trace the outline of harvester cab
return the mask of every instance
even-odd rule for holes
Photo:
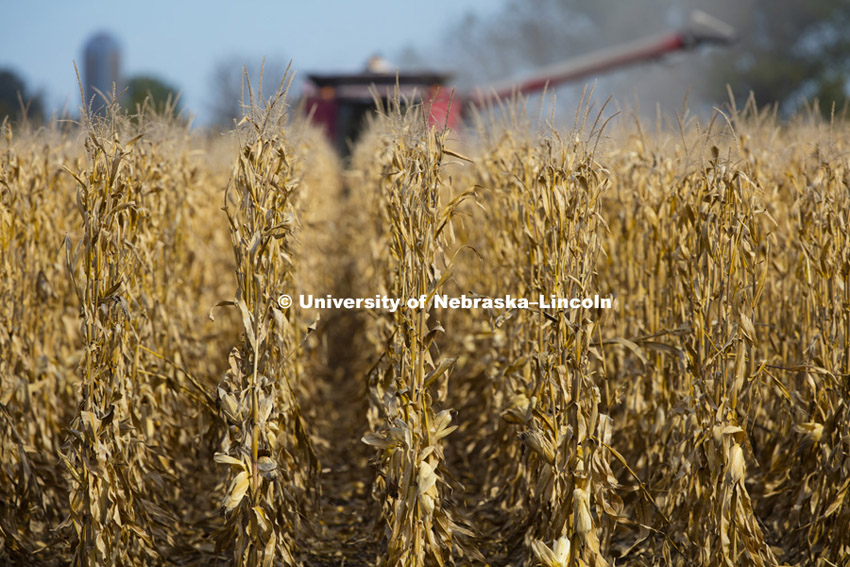
[[[429,103],[431,123],[439,126],[446,124],[451,128],[459,125],[462,113],[470,104],[482,106],[496,100],[508,98],[515,94],[530,94],[628,66],[658,59],[670,53],[689,50],[706,45],[727,45],[735,42],[736,32],[731,26],[700,11],[694,11],[687,26],[683,29],[632,41],[580,56],[543,68],[524,78],[506,80],[483,87],[472,88],[468,93],[459,93],[446,86],[452,75],[448,73],[431,71],[405,73],[397,71],[379,58],[372,58],[363,72],[343,74],[309,73],[305,88],[306,109],[315,124],[319,125],[340,154],[347,155],[352,143],[356,142],[365,123],[365,117],[375,110],[375,95],[388,102],[397,84],[402,99],[415,103],[424,102]]]
[[[346,74],[308,74],[308,81],[305,87],[307,100],[306,109],[312,116],[313,122],[321,127],[338,152],[344,155],[348,153],[350,144],[356,141],[364,125],[366,116],[376,109],[375,94],[387,103],[397,84],[400,97],[411,102],[430,101],[432,114],[445,116],[451,111],[450,126],[454,126],[458,123],[457,108],[449,109],[450,93],[444,86],[451,78],[451,74],[436,72],[419,72],[405,73],[394,70],[380,58],[372,57],[363,72]]]

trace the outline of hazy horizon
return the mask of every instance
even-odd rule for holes
[[[450,24],[470,12],[481,16],[499,8],[503,2],[482,0],[437,0],[424,9],[420,5],[382,0],[354,3],[339,0],[308,3],[233,3],[221,1],[168,3],[156,0],[143,6],[87,1],[71,4],[60,4],[43,1],[7,5],[7,17],[0,24],[0,68],[10,69],[23,78],[30,93],[43,93],[47,112],[79,107],[79,92],[74,69],[75,60],[82,74],[83,47],[91,36],[105,30],[121,44],[123,78],[139,75],[151,75],[179,88],[184,107],[202,124],[211,119],[209,84],[216,64],[238,57],[258,62],[264,58],[275,63],[291,63],[299,76],[311,71],[354,71],[360,69],[371,55],[379,54],[390,59],[398,56],[408,47],[427,50]]]

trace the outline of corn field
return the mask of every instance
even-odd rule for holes
[[[846,121],[823,122],[815,112],[784,123],[751,102],[701,121],[686,114],[648,124],[582,99],[571,127],[558,128],[525,112],[521,101],[476,113],[463,134],[428,126],[427,107],[391,100],[382,105],[344,163],[316,129],[287,103],[286,81],[271,99],[255,95],[248,81],[242,119],[228,136],[199,135],[166,110],[118,108],[40,127],[1,125],[0,154],[0,562],[9,565],[135,566],[166,565],[443,567],[448,566],[848,566],[850,561],[850,134]],[[611,308],[439,308],[435,296],[495,298],[610,297]],[[299,296],[424,298],[419,307],[341,309],[300,306]]]

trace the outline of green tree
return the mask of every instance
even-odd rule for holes
[[[178,89],[171,85],[157,78],[150,76],[136,76],[129,79],[124,97],[124,105],[134,114],[142,105],[149,95],[150,103],[157,112],[163,113],[169,108],[173,109],[175,114],[179,112]]]
[[[40,94],[33,95],[28,92],[26,85],[22,78],[13,71],[3,68],[0,72],[0,120],[7,116],[16,121],[22,117],[21,101],[26,109],[28,118],[43,119],[43,102]]]
[[[728,83],[738,99],[743,98],[752,92],[758,104],[779,103],[782,114],[787,115],[799,109],[805,100],[818,99],[822,113],[829,114],[834,103],[839,111],[847,100],[847,85],[850,78],[850,37],[846,32],[850,23],[850,4],[845,0],[750,0],[751,9],[741,10],[740,41],[731,53],[718,56],[715,69],[708,79],[718,96]]]

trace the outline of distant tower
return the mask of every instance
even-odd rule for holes
[[[96,89],[108,97],[111,96],[114,82],[120,88],[121,53],[119,44],[112,36],[104,32],[100,32],[91,37],[84,47],[84,91],[86,99],[86,105],[92,103],[92,109],[96,111],[101,110],[105,104],[103,98],[97,94]]]

